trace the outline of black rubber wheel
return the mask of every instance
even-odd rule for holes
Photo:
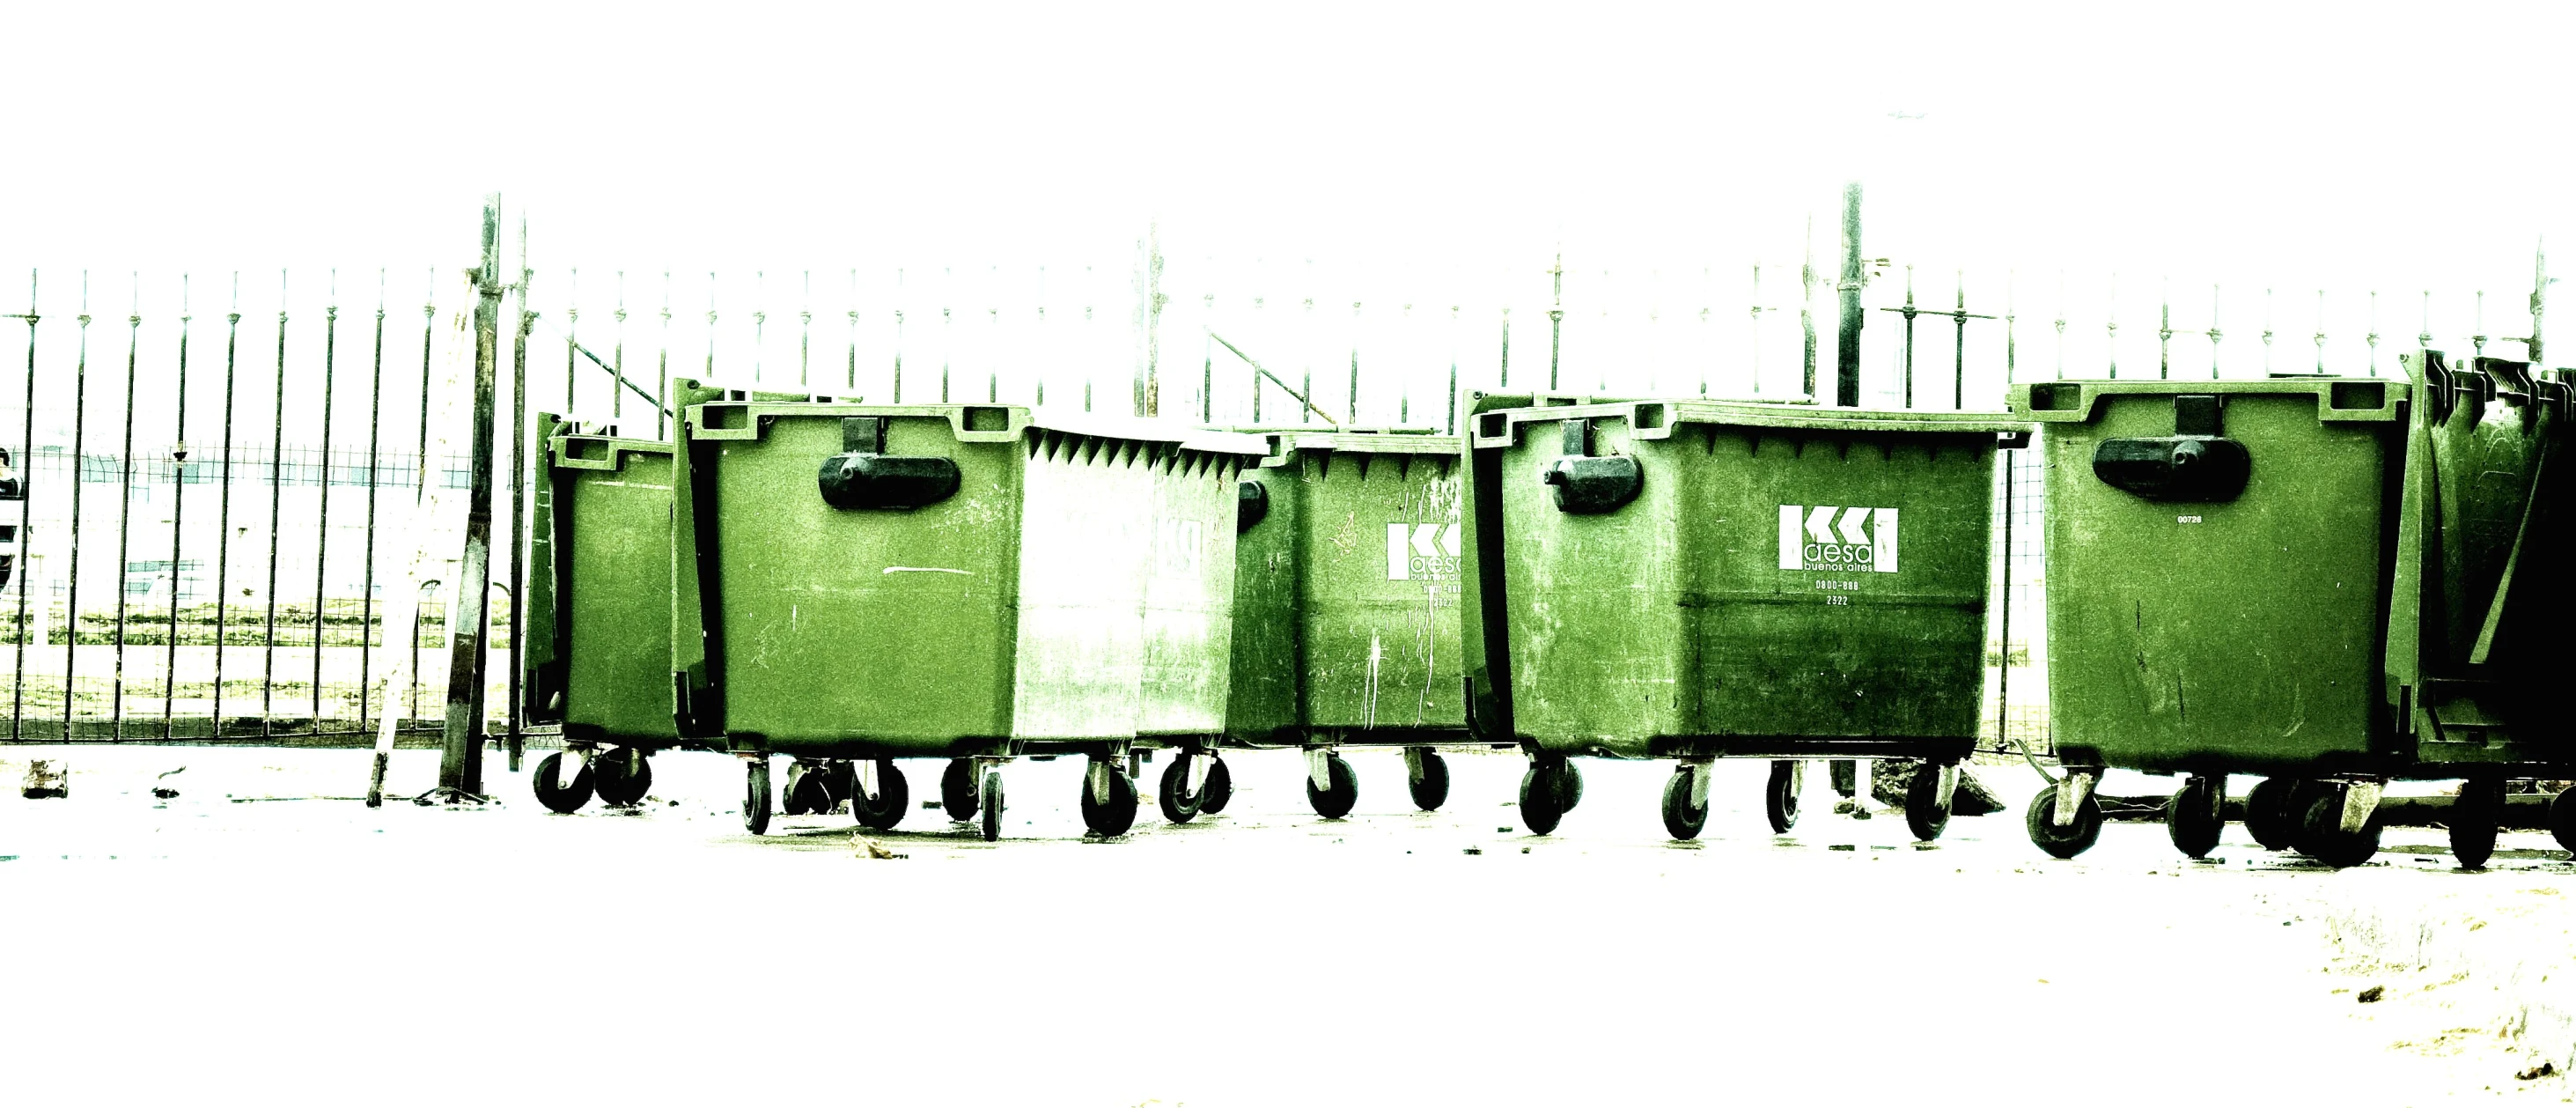
[[[562,751],[548,755],[540,761],[532,780],[536,797],[545,808],[558,814],[571,814],[586,804],[593,794],[593,773],[586,763],[578,770],[569,784],[561,783],[562,764],[566,756]]]
[[[973,820],[978,810],[977,786],[974,763],[969,759],[952,759],[943,771],[941,783],[942,803],[947,815],[954,821],[964,822]]]
[[[749,834],[763,835],[770,824],[772,815],[772,793],[768,760],[762,758],[747,762],[747,787],[743,810],[745,826]]]
[[[829,814],[837,804],[850,800],[856,791],[855,761],[836,760],[827,764],[820,773],[825,789],[826,803],[814,810],[818,814]]]
[[[997,841],[1001,835],[1002,819],[1005,808],[1003,783],[998,770],[987,770],[982,777],[979,807],[981,838],[987,842]]]
[[[1188,794],[1188,755],[1173,759],[1161,776],[1158,797],[1161,810],[1167,820],[1175,824],[1189,823],[1201,810],[1200,798]]]
[[[652,773],[648,757],[642,750],[631,747],[618,747],[604,753],[592,763],[593,787],[601,803],[614,807],[626,807],[640,802],[648,792],[652,781]]]
[[[2355,867],[2369,861],[2379,848],[2382,828],[2381,821],[2375,815],[2361,832],[2345,832],[2340,825],[2343,789],[2319,788],[2311,791],[2297,827],[2297,849],[2311,858],[2338,869]]]
[[[2243,823],[2250,836],[2266,850],[2279,851],[2290,849],[2294,837],[2289,805],[2294,783],[2286,778],[2267,778],[2251,788],[2245,797]]]
[[[876,766],[879,796],[872,804],[857,789],[855,779],[850,800],[853,813],[862,825],[877,831],[888,831],[899,825],[911,806],[907,779],[891,759],[878,759]]]
[[[1579,767],[1571,759],[1556,759],[1556,772],[1561,811],[1569,813],[1577,808],[1583,795],[1584,782]]]
[[[1355,805],[1357,793],[1356,777],[1346,761],[1337,753],[1326,756],[1328,787],[1320,791],[1316,788],[1310,775],[1306,783],[1306,793],[1311,807],[1320,816],[1327,819],[1339,819],[1347,816]]]
[[[2196,859],[2205,857],[2218,846],[2224,827],[2225,784],[2224,778],[2196,775],[2187,779],[2168,801],[2166,819],[2170,839],[2175,847],[2186,856]]]
[[[1932,842],[1940,837],[1951,817],[1953,795],[1944,795],[1940,786],[1947,775],[1942,767],[1927,762],[1916,765],[1907,785],[1905,815],[1908,828],[1918,842]]]
[[[2549,830],[2562,849],[2576,852],[2576,787],[2562,792],[2552,800],[2547,809],[2546,818]]]
[[[1691,801],[1694,767],[1686,763],[1676,767],[1663,790],[1661,804],[1661,813],[1664,825],[1673,839],[1686,841],[1695,839],[1704,828],[1709,813],[1706,805],[1692,806]],[[1706,767],[1697,767],[1697,772],[1706,772]]]
[[[1547,762],[1534,760],[1526,770],[1519,791],[1519,808],[1524,825],[1533,834],[1544,835],[1552,833],[1565,813],[1559,803],[1561,789]]]
[[[2036,794],[2026,811],[2025,826],[2031,841],[2050,856],[2060,859],[2071,859],[2091,848],[2098,840],[2103,822],[2103,814],[2096,799],[2089,793],[2078,807],[2073,821],[2066,827],[2057,827],[2054,821],[2058,789],[2052,785]]]
[[[1426,812],[1437,811],[1447,800],[1450,784],[1450,776],[1444,759],[1436,751],[1424,750],[1420,753],[1422,779],[1415,781],[1408,773],[1408,784],[1411,797],[1419,810]]]
[[[1795,776],[1796,762],[1776,759],[1772,763],[1764,794],[1766,818],[1774,834],[1787,834],[1795,825],[1799,816],[1800,798],[1797,793]]]
[[[1202,783],[1198,809],[1201,814],[1217,814],[1223,812],[1231,798],[1232,790],[1230,769],[1221,757],[1211,756],[1212,762]]]
[[[826,771],[809,767],[801,770],[791,765],[783,799],[782,814],[793,816],[823,814],[829,812],[833,806]]]
[[[1086,826],[1104,837],[1115,837],[1127,833],[1132,827],[1138,811],[1138,799],[1133,785],[1122,768],[1112,766],[1109,771],[1110,779],[1109,798],[1106,804],[1096,803],[1087,778],[1081,790],[1080,809]]]
[[[2482,869],[2492,857],[2505,808],[2506,782],[2499,777],[2464,781],[2446,819],[2449,842],[2455,858],[2461,867],[2473,870]]]

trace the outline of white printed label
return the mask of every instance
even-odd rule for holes
[[[1458,523],[1388,523],[1386,527],[1388,564],[1388,579],[1393,581],[1446,579],[1457,575],[1462,551],[1462,529]]]
[[[1779,510],[1778,568],[1793,571],[1853,571],[1889,573],[1898,572],[1898,510],[1894,508],[1782,505]]]
[[[2203,522],[2202,517],[2198,515],[2182,515],[2177,517],[2178,524],[2198,524]]]

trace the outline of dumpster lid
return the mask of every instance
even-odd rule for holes
[[[2078,423],[2093,420],[2097,403],[2103,396],[2217,396],[2222,406],[2229,396],[2314,396],[2321,422],[2392,422],[2398,420],[2402,404],[2410,395],[2410,383],[2403,378],[2276,374],[2265,378],[2205,380],[2074,379],[2016,384],[2007,391],[2007,402],[2015,414],[2038,423]]]
[[[1456,455],[1461,449],[1461,437],[1430,428],[1384,427],[1331,429],[1306,426],[1234,428],[1236,432],[1260,437],[1274,461],[1297,451],[1333,451],[1338,453],[1423,454]]]
[[[1030,408],[1024,405],[952,403],[926,404],[870,404],[854,402],[747,398],[718,400],[690,406],[690,436],[696,439],[727,440],[759,439],[768,423],[779,418],[917,417],[947,420],[960,442],[1016,442],[1030,430],[1172,444],[1182,448],[1257,458],[1268,454],[1268,443],[1261,437],[1193,426],[1179,421]]]
[[[1507,408],[1480,412],[1475,416],[1473,442],[1476,447],[1509,446],[1517,437],[1520,424],[1559,422],[1570,418],[1617,419],[1629,424],[1631,437],[1650,440],[1670,437],[1672,427],[1687,423],[1773,429],[1847,433],[1914,432],[2025,435],[2032,429],[2029,421],[2007,413],[1833,408],[1798,402],[1693,399],[1643,400]]]

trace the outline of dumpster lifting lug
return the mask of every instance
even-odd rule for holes
[[[2341,829],[2347,833],[2360,833],[2366,828],[2384,789],[2384,783],[2377,780],[2362,780],[2347,783],[2343,793],[2340,820]]]
[[[2056,785],[2058,793],[2051,816],[2053,825],[2061,828],[2073,826],[2077,811],[2089,796],[2098,782],[2098,771],[2070,770]]]

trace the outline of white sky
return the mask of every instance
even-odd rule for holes
[[[2029,327],[2067,270],[2068,299],[2146,305],[2168,284],[2197,320],[2211,281],[2231,281],[2230,326],[2259,311],[2259,285],[2280,285],[2285,319],[2313,315],[2317,287],[2357,318],[2364,290],[2443,289],[2466,331],[2466,289],[2488,288],[2491,321],[2520,309],[2535,237],[2551,231],[2576,272],[2576,231],[2565,6],[2192,5],[1283,5],[1266,8],[1005,6],[450,5],[340,8],[22,6],[0,25],[0,96],[11,122],[0,148],[0,271],[226,271],[409,268],[468,260],[479,194],[495,187],[529,212],[539,273],[581,266],[584,297],[603,294],[610,270],[746,273],[816,270],[818,291],[946,266],[1061,281],[1085,264],[1114,291],[1149,220],[1188,286],[1287,296],[1318,281],[1376,301],[1528,301],[1561,245],[1575,295],[1604,271],[1740,275],[1749,260],[1794,267],[1809,214],[1828,270],[1838,183],[1868,181],[1868,254],[1920,264],[1926,302],[1947,302],[1950,270],[1969,269],[1973,309],[1988,310],[2006,268]],[[2411,333],[2410,293],[2392,290],[2378,329]]]

